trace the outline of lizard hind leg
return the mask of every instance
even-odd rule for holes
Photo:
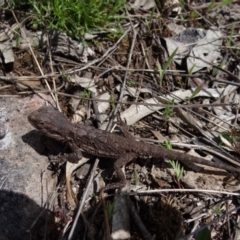
[[[121,190],[126,184],[126,181],[125,176],[122,170],[121,169],[122,166],[133,160],[136,156],[136,154],[134,153],[126,153],[115,161],[114,166],[114,170],[117,176],[118,182],[109,184],[105,186],[105,187],[101,189],[101,193],[103,193],[105,191],[113,189],[117,189]]]
[[[124,137],[131,139],[133,139],[135,142],[135,138],[129,133],[127,124],[123,121],[121,119],[120,122],[120,130]]]

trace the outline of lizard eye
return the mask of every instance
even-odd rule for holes
[[[44,122],[41,121],[37,123],[36,126],[37,129],[43,129],[44,127]]]

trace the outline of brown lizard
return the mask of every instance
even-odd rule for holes
[[[81,159],[83,152],[99,157],[105,157],[111,159],[116,159],[114,165],[114,169],[118,178],[119,178],[120,182],[107,185],[104,189],[105,190],[116,188],[121,188],[125,186],[126,181],[121,169],[122,166],[137,157],[141,157],[146,158],[146,157],[165,158],[173,160],[178,160],[184,162],[191,162],[227,170],[230,171],[240,173],[240,169],[223,164],[209,161],[202,158],[190,155],[185,153],[181,153],[159,147],[159,146],[148,144],[144,142],[137,142],[131,134],[126,129],[122,128],[122,135],[111,133],[82,125],[82,126],[72,124],[65,115],[56,110],[50,106],[44,106],[29,114],[28,119],[31,124],[45,135],[53,139],[69,145],[73,153],[67,156],[66,161],[76,162]]]

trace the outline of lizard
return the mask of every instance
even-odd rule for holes
[[[200,157],[190,155],[186,153],[182,153],[160,147],[153,144],[149,144],[142,141],[136,141],[135,139],[126,129],[122,128],[122,134],[111,133],[89,126],[72,124],[65,115],[52,107],[53,106],[43,106],[29,114],[28,117],[29,122],[46,136],[66,144],[68,145],[73,153],[66,156],[66,161],[77,162],[81,159],[83,152],[99,157],[111,159],[115,159],[114,166],[114,170],[119,180],[119,182],[112,183],[104,187],[104,191],[115,188],[122,189],[126,184],[126,180],[121,168],[124,165],[138,157],[147,158],[151,157],[165,159],[177,160],[188,163],[190,162],[210,166],[216,168],[224,169],[231,172],[240,173],[240,169],[239,168],[220,163],[215,163],[204,159]]]

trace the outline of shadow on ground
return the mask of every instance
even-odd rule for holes
[[[40,218],[37,224],[31,230],[31,227],[36,219],[42,211],[42,208],[34,201],[23,194],[5,190],[0,190],[0,239],[9,240],[42,239],[44,230],[40,230],[44,228],[44,223],[48,218],[48,231],[51,227],[51,216],[45,212]]]

